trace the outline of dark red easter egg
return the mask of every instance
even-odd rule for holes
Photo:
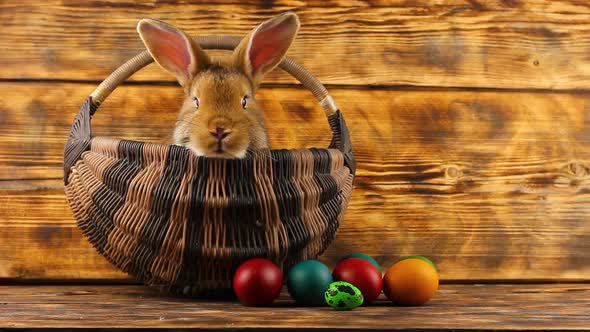
[[[244,262],[236,271],[233,278],[233,285],[234,291],[241,303],[245,305],[256,306],[271,305],[278,296],[282,287],[282,273],[279,267],[271,261],[266,259],[256,258]]]
[[[382,290],[382,278],[381,274],[374,265],[364,259],[358,258],[349,258],[338,263],[333,271],[333,276],[335,281],[345,281],[350,283],[359,288],[364,298],[364,303],[369,303],[376,299],[380,294]]]

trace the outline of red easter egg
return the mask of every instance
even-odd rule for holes
[[[274,263],[268,259],[255,258],[244,262],[236,271],[233,278],[233,285],[234,291],[241,303],[245,305],[256,306],[271,305],[278,296],[281,290],[283,277],[280,268]]]
[[[382,290],[382,278],[381,274],[376,267],[365,259],[357,258],[350,258],[342,261],[337,264],[333,272],[334,280],[337,281],[345,281],[350,283],[359,288],[364,298],[364,303],[368,303],[376,299],[380,294]]]

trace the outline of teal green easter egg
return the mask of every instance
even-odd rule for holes
[[[419,259],[424,261],[431,265],[437,272],[438,270],[438,269],[434,263],[426,257],[418,255],[414,255],[410,256],[407,256],[400,258],[397,262],[408,259]]]
[[[297,264],[290,269],[287,278],[287,285],[289,293],[294,300],[300,305],[305,306],[320,306],[324,304],[324,294],[333,280],[331,272],[329,268],[318,260],[307,260]]]
[[[375,259],[368,255],[363,253],[352,253],[339,260],[341,261],[351,258],[358,258],[363,259],[369,262],[376,267],[379,272],[381,272],[382,271],[380,266],[378,262]]]
[[[350,310],[362,305],[364,299],[360,290],[356,287],[348,282],[339,281],[331,283],[329,287],[325,293],[325,302],[336,310]]]

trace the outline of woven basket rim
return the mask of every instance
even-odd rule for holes
[[[267,152],[278,151],[282,151],[295,152],[309,150],[319,150],[328,151],[339,154],[343,155],[344,153],[337,148],[325,147],[319,147],[289,148],[290,149],[283,148],[273,149],[269,148],[265,148],[253,150],[249,150],[244,158],[222,158],[202,156],[197,156],[189,147],[174,144],[158,143],[151,142],[132,139],[128,139],[108,136],[103,136],[99,135],[97,136],[92,136],[90,140],[92,141],[98,139],[102,140],[119,141],[123,141],[133,143],[140,143],[147,146],[154,147],[167,148],[171,146],[175,146],[181,149],[190,151],[195,158],[210,160],[239,160],[250,159],[252,155],[257,154],[263,154]]]

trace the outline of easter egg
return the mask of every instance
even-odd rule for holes
[[[374,300],[380,295],[382,288],[382,275],[376,267],[365,259],[357,258],[350,258],[339,262],[333,271],[334,281],[345,281],[354,285],[360,289],[364,298],[364,303],[368,304]]]
[[[372,264],[381,272],[381,268],[379,264],[375,259],[368,255],[363,253],[353,253],[343,257],[340,261],[350,258],[359,258],[364,259],[371,263]]]
[[[397,304],[414,306],[424,304],[433,297],[438,288],[439,282],[439,277],[437,271],[432,264],[422,259],[416,258],[409,258],[397,262],[386,271],[383,280],[383,291],[387,298]]]
[[[317,260],[307,260],[297,264],[290,269],[287,279],[287,284],[289,293],[294,300],[299,304],[305,306],[319,306],[324,304],[324,294],[326,290],[333,281],[332,273],[327,266]]]
[[[266,259],[257,258],[251,259],[243,263],[236,271],[233,278],[233,288],[235,293],[242,304],[252,306],[260,306],[272,304],[279,294],[282,286],[282,273],[279,267],[271,261]]]
[[[362,305],[363,301],[363,296],[361,292],[358,288],[351,284],[347,282],[340,281],[331,283],[328,288],[325,292],[325,302],[332,307],[337,310],[350,310]]]

